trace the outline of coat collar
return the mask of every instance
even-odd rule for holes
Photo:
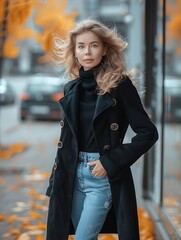
[[[79,99],[80,85],[82,81],[83,80],[79,79],[77,81],[69,92],[61,99],[59,101],[63,109],[65,115],[75,138],[77,138],[78,130],[77,125],[78,127],[78,113]],[[101,113],[108,108],[113,104],[113,99],[112,99],[110,94],[108,93],[106,93],[102,95],[98,95],[97,101],[96,104],[95,111],[93,119],[94,122]]]

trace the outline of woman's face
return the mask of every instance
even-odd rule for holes
[[[91,31],[87,31],[76,36],[75,41],[75,55],[77,59],[81,66],[83,66],[84,70],[88,70],[96,66],[101,62],[102,58],[105,54],[105,48],[100,38],[92,32]]]

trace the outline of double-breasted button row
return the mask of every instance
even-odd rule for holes
[[[118,130],[119,126],[117,123],[112,123],[110,126],[111,130],[115,131]]]
[[[115,106],[117,103],[116,99],[113,98],[112,100],[113,100],[112,106]]]
[[[63,145],[62,141],[58,141],[58,148],[62,148],[63,146]]]
[[[62,119],[60,122],[60,127],[63,128],[64,126],[64,121]]]
[[[110,145],[104,145],[103,149],[104,151],[108,151],[110,149]]]

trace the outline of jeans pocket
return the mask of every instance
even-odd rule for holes
[[[92,173],[92,172],[94,168],[94,166],[89,166],[88,169],[89,167],[89,172],[92,177],[95,178],[99,179],[106,178],[106,176],[96,176],[93,174]]]

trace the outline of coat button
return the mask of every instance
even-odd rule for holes
[[[110,126],[111,130],[115,131],[118,130],[119,126],[117,123],[112,123]]]
[[[104,151],[108,151],[110,149],[110,145],[105,145],[103,148]]]
[[[63,146],[63,144],[60,140],[58,143],[58,148],[62,148]]]
[[[60,127],[63,128],[64,126],[64,121],[62,119],[60,122]]]
[[[57,170],[58,166],[56,162],[54,164],[54,170]]]
[[[113,98],[112,100],[113,100],[112,106],[115,106],[117,103],[116,99]]]

